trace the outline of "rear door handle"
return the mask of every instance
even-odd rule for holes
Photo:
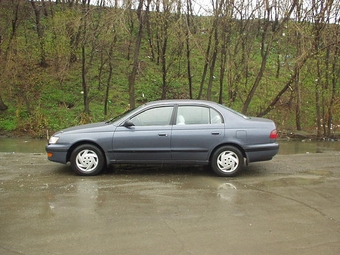
[[[157,135],[165,137],[168,135],[165,133],[160,133]]]

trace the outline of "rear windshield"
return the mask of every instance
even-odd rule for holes
[[[221,105],[221,106],[229,111],[230,111],[241,117],[245,119],[249,119],[251,118],[237,111],[227,107],[223,105]]]

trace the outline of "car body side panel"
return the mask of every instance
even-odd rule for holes
[[[76,131],[76,128],[74,131],[62,132],[55,134],[57,137],[60,133],[60,138],[57,144],[50,144],[46,146],[46,152],[52,152],[53,156],[49,158],[49,160],[62,163],[68,163],[68,157],[74,148],[81,144],[88,143],[93,144],[99,147],[103,152],[108,159],[109,154],[112,144],[112,138],[114,131],[116,127],[112,125],[107,125],[100,128],[89,130],[85,133],[84,130]]]
[[[164,161],[171,159],[170,142],[171,128],[170,124],[166,126],[134,126],[127,128],[123,126],[117,128],[113,138],[111,152],[112,154],[111,163],[128,162],[134,163],[133,162]]]
[[[245,120],[243,125],[245,128],[247,133],[247,137],[246,142],[243,146],[246,156],[248,163],[262,161],[270,160],[278,153],[279,147],[278,143],[274,140],[270,138],[270,132],[276,128],[274,122],[268,119],[252,117],[251,119]]]
[[[273,158],[278,152],[279,146],[277,142],[270,139],[269,136],[271,127],[265,128],[265,125],[263,128],[247,127],[244,123],[243,125],[244,129],[239,130],[234,128],[226,129],[224,143],[236,145],[238,147],[243,151],[248,163],[253,162],[269,160]]]
[[[224,124],[206,124],[204,125],[174,125],[172,129],[171,146],[172,156],[172,160],[177,161],[187,161],[204,162],[208,162],[211,151],[217,146],[221,143],[224,137]]]

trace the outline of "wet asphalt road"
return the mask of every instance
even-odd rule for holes
[[[340,254],[340,152],[328,152],[327,153],[292,155],[278,155],[271,161],[252,164],[237,178],[225,178],[217,177],[204,169],[192,167],[152,167],[132,166],[120,167],[99,176],[91,177],[80,177],[73,174],[69,167],[47,161],[44,154],[12,153],[0,153],[0,255],[81,254],[234,254],[317,255]]]

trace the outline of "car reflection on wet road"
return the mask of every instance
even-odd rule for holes
[[[183,254],[339,254],[340,248],[340,168],[340,152],[329,152],[325,153],[296,155],[279,155],[273,161],[257,163],[250,166],[237,178],[224,178],[218,177],[202,168],[166,166],[162,167],[128,166],[121,166],[95,177],[80,177],[74,175],[68,166],[54,164],[47,161],[44,154],[12,153],[0,153],[0,216],[0,254]]]

